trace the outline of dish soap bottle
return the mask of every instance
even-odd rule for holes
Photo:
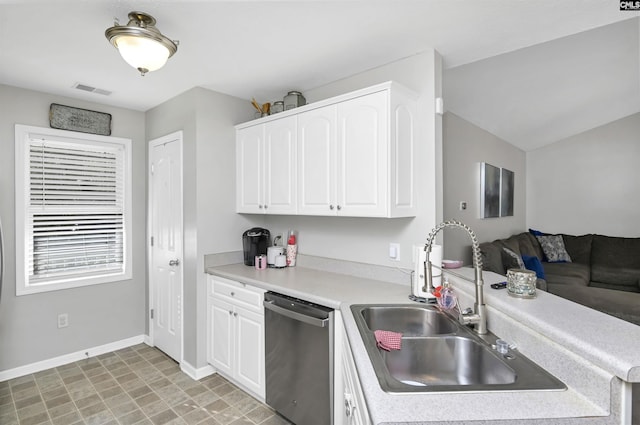
[[[437,299],[438,304],[442,309],[449,310],[455,308],[456,304],[456,298],[451,287],[447,277],[444,277],[439,296]]]

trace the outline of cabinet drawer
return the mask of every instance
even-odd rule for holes
[[[222,278],[214,277],[212,280],[212,295],[226,299],[230,302],[254,310],[262,311],[264,293],[267,291],[234,281]]]

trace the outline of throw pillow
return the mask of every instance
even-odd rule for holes
[[[537,238],[548,262],[571,262],[571,258],[567,252],[563,240],[562,235],[538,235]]]
[[[542,232],[534,229],[529,228],[529,232],[533,235],[537,237],[538,236],[542,236],[546,234]]]
[[[537,278],[542,279],[546,279],[543,266],[540,260],[537,256],[530,256],[522,255],[522,259],[527,270],[535,271]]]
[[[505,267],[505,271],[512,268],[523,269],[526,267],[522,259],[519,255],[509,248],[503,247],[502,250],[502,262]]]

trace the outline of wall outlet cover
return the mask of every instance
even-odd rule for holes
[[[64,328],[68,326],[69,324],[68,313],[58,314],[57,322],[58,328]]]

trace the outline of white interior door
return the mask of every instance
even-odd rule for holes
[[[182,297],[183,275],[182,259],[183,253],[182,161],[182,131],[149,142],[149,220],[150,254],[149,276],[151,317],[150,324],[150,336],[154,345],[180,363],[182,359]]]

